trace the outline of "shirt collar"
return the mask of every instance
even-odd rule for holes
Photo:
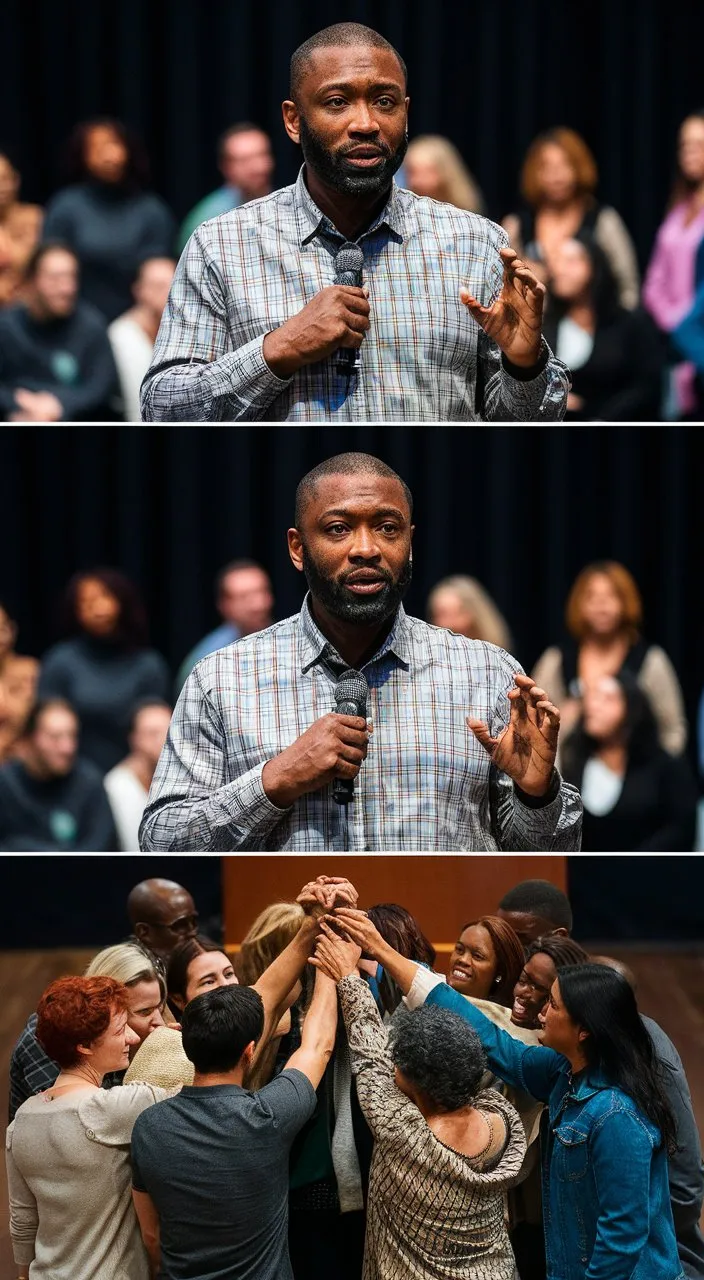
[[[346,239],[316,205],[307,188],[304,177],[305,164],[300,169],[294,188],[294,204],[299,243],[303,247],[317,234],[322,233],[342,242]],[[392,181],[391,191],[387,202],[373,223],[358,239],[362,240],[385,225],[395,237],[402,241],[405,233],[403,214],[398,186]]]
[[[306,596],[299,615],[299,631],[301,638],[300,672],[304,675],[323,658],[327,649],[333,658],[342,661],[329,640],[323,635],[312,616],[309,591]],[[399,606],[392,629],[381,646],[365,664],[365,667],[379,661],[388,654],[392,654],[405,667],[410,667],[410,648],[408,620],[402,605]]]
[[[572,1079],[570,1093],[573,1098],[583,1102],[602,1090],[614,1087],[612,1081],[607,1080],[603,1073],[597,1068],[592,1068],[580,1073],[576,1079]]]

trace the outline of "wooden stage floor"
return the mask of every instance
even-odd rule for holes
[[[608,953],[625,959],[637,977],[640,1009],[660,1024],[678,1048],[687,1072],[700,1133],[704,1133],[704,952],[633,950],[611,946]],[[9,1057],[16,1038],[46,985],[56,977],[69,973],[81,973],[95,951],[55,950],[0,952],[0,1112],[5,1119],[7,1111]],[[0,1161],[0,1280],[10,1280],[15,1274],[9,1240],[5,1163]]]

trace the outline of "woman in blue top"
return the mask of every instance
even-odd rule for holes
[[[543,1191],[548,1280],[684,1280],[675,1238],[668,1182],[667,1152],[675,1147],[675,1121],[662,1089],[650,1037],[640,1019],[634,994],[624,977],[603,965],[583,964],[561,969],[542,1015],[543,1044],[528,1047],[499,1028],[441,978],[403,958],[385,943],[363,912],[340,909],[334,919],[367,954],[380,962],[400,987],[411,1007],[428,1002],[447,1008],[469,1021],[480,1036],[491,1069],[508,1084],[521,1088],[547,1104],[549,1121],[543,1146]]]

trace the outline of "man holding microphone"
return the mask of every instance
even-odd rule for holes
[[[142,416],[145,421],[558,421],[564,416],[569,380],[567,369],[551,353],[541,333],[544,287],[508,245],[504,230],[481,216],[402,190],[392,181],[408,146],[408,106],[405,64],[393,46],[370,27],[342,22],[311,37],[292,56],[290,97],[282,106],[285,132],[302,149],[304,164],[295,184],[205,223],[193,233],[181,258],[142,393]]]
[[[306,575],[309,591],[300,613],[208,656],[195,667],[182,691],[151,789],[140,832],[141,848],[150,851],[539,851],[571,852],[579,849],[582,811],[578,790],[563,781],[555,767],[560,712],[503,649],[430,626],[406,614],[401,603],[412,574],[412,500],[406,484],[384,462],[370,455],[348,452],[321,463],[297,486],[295,527],[288,530],[289,553],[295,568]]]

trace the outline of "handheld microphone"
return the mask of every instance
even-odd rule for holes
[[[337,252],[334,259],[335,277],[334,284],[349,287],[362,287],[362,271],[364,260],[363,250],[356,244],[352,242],[345,242]],[[340,348],[335,355],[335,369],[349,377],[359,365],[360,359],[358,350],[354,348]]]
[[[360,716],[366,719],[366,708],[368,692],[368,685],[364,675],[352,668],[342,672],[334,689],[335,713],[350,716]],[[333,785],[333,800],[340,805],[347,805],[353,798],[354,780],[336,778]]]

